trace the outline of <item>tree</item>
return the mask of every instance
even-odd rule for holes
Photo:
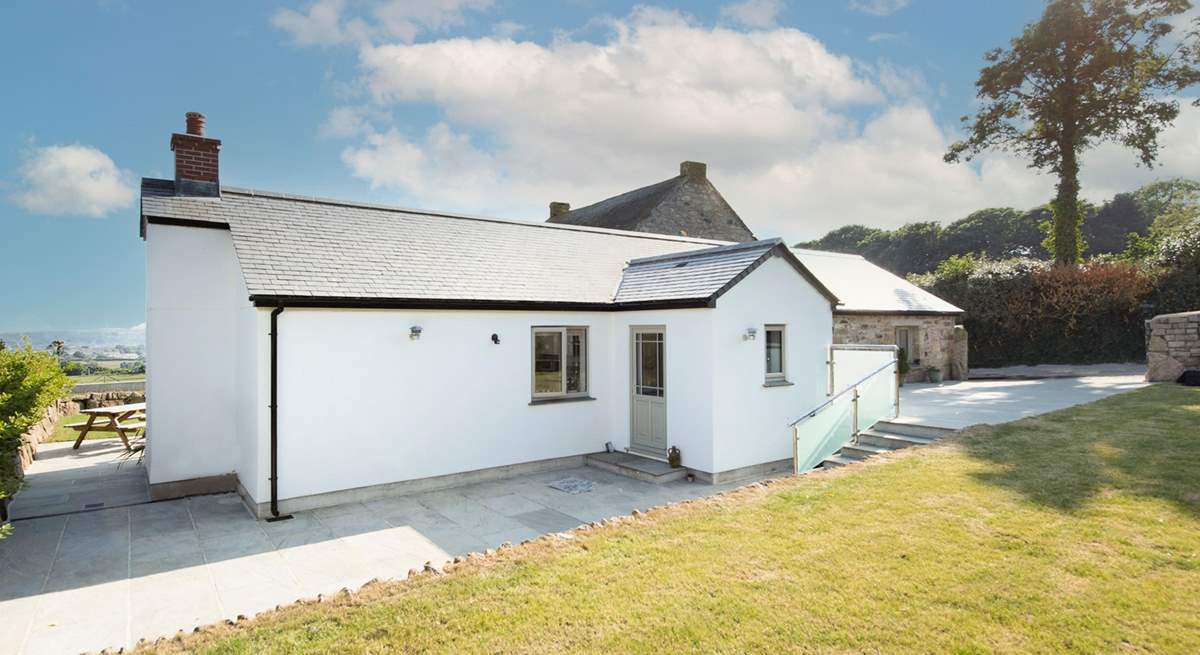
[[[967,138],[952,145],[944,157],[947,162],[967,161],[988,150],[1014,151],[1028,158],[1031,167],[1052,172],[1058,176],[1057,193],[1052,205],[1054,258],[1058,264],[1076,264],[1081,256],[1080,153],[1105,141],[1115,141],[1135,150],[1141,163],[1151,168],[1158,154],[1157,135],[1177,117],[1180,104],[1170,96],[1200,81],[1198,34],[1194,28],[1172,45],[1170,19],[1192,8],[1188,0],[1050,0],[1040,20],[1026,27],[1022,34],[1011,41],[1011,48],[989,50],[975,87],[983,105],[974,118],[963,116],[964,123],[969,123]]]
[[[829,232],[822,238],[812,241],[797,243],[796,247],[806,248],[855,254],[860,254],[863,242],[882,233],[880,229],[867,227],[859,224],[854,224],[841,227]]]
[[[1146,185],[1134,192],[1133,196],[1140,209],[1151,222],[1150,234],[1156,238],[1165,238],[1180,232],[1200,219],[1200,181],[1176,178],[1158,181]]]
[[[55,357],[61,358],[65,355],[66,349],[65,343],[61,340],[54,340],[47,346],[47,350],[54,354]]]

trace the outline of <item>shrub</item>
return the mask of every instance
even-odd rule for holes
[[[41,419],[45,410],[56,400],[65,395],[71,386],[54,356],[44,351],[35,351],[27,340],[22,347],[0,351],[0,499],[16,491],[17,480],[14,465],[14,456],[22,434]]]
[[[1018,259],[1004,261],[978,260],[969,265],[961,261],[941,267],[934,275],[913,277],[914,282],[966,310],[971,365],[988,367],[1021,364],[1064,363],[1090,363],[1142,360],[1145,354],[1142,303],[1151,296],[1156,277],[1126,262],[1094,262],[1075,267],[1057,267],[1036,260]]]

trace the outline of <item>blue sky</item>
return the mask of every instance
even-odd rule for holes
[[[985,49],[1001,45],[1042,10],[1038,0],[834,0],[818,2],[759,0],[720,3],[520,2],[501,0],[320,0],[316,3],[63,1],[6,3],[0,14],[0,53],[7,90],[0,128],[0,331],[133,326],[144,320],[144,246],[137,236],[136,179],[173,176],[169,134],[182,130],[185,110],[206,113],[209,135],[223,140],[221,180],[238,186],[539,220],[552,199],[579,205],[672,176],[682,159],[706,160],[713,180],[758,235],[808,239],[849,221],[892,227],[912,219],[952,220],[986,205],[1031,206],[1045,200],[1052,181],[999,154],[971,166],[948,167],[938,157],[973,103],[973,83]],[[1085,158],[1085,194],[1101,199],[1158,175],[1197,175],[1198,120],[1190,109],[1164,138],[1163,168],[1150,174],[1117,148],[1102,148]]]

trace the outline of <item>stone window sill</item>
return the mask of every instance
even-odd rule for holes
[[[586,401],[594,401],[596,398],[584,395],[585,396],[570,396],[546,398],[538,398],[532,399],[529,403],[530,406],[573,402]]]
[[[794,384],[786,380],[769,380],[764,383],[762,387],[766,388],[781,387],[794,386]]]

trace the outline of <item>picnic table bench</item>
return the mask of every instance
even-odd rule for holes
[[[89,432],[112,432],[117,434],[127,450],[132,450],[128,437],[130,433],[134,433],[145,428],[145,416],[146,404],[142,402],[108,407],[103,407],[81,410],[82,414],[88,415],[87,421],[68,424],[64,426],[81,432],[71,448],[78,449]]]

